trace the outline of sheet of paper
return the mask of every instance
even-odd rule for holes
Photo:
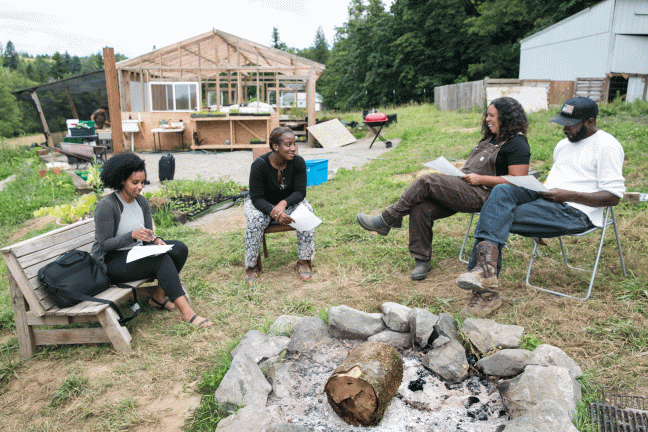
[[[126,261],[127,263],[144,258],[150,256],[154,256],[159,255],[165,253],[171,249],[173,245],[148,245],[144,246],[135,246],[128,252]]]
[[[465,174],[460,170],[450,163],[445,157],[441,156],[435,160],[425,163],[424,166],[428,167],[446,174],[454,176],[464,176]]]
[[[294,228],[298,231],[311,231],[322,223],[322,220],[319,218],[304,205],[300,204],[290,216],[296,221],[288,225]]]
[[[517,186],[522,187],[538,192],[544,192],[548,190],[541,182],[532,175],[525,176],[503,176],[507,181]]]

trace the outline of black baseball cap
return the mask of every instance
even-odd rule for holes
[[[591,118],[596,118],[598,114],[598,105],[592,99],[585,97],[577,97],[570,99],[564,103],[559,114],[551,118],[550,122],[553,122],[563,126],[572,126],[584,120]]]

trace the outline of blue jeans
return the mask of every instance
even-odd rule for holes
[[[500,251],[498,259],[498,274],[501,267],[502,247],[506,244],[510,232],[527,237],[551,238],[565,235],[581,233],[594,226],[586,215],[578,209],[563,203],[556,203],[543,199],[534,191],[508,184],[501,184],[494,187],[488,199],[481,210],[479,220],[474,233],[475,241],[475,246],[481,241],[487,241],[498,246]],[[474,246],[468,266],[469,271],[475,266],[475,254],[476,248]]]

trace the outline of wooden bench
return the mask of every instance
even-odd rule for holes
[[[82,302],[69,308],[58,308],[52,301],[40,282],[37,273],[40,268],[58,258],[61,254],[74,249],[90,252],[95,237],[95,225],[93,219],[87,219],[55,230],[7,247],[0,249],[6,264],[19,348],[19,355],[23,358],[31,357],[38,345],[99,343],[111,343],[118,352],[130,351],[131,336],[127,328],[118,323],[118,314],[109,305],[93,302]],[[110,300],[117,302],[132,297],[132,290],[111,287],[94,297]],[[42,326],[68,326],[74,323],[87,323],[99,322],[101,327],[51,329],[38,329]],[[129,282],[130,286],[141,287],[146,281]]]

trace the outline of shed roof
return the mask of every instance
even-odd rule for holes
[[[325,69],[324,65],[299,56],[253,42],[213,28],[208,32],[131,59],[120,61],[117,65],[117,69],[130,70],[136,72],[145,70],[162,78],[177,80],[186,79],[192,76],[198,76],[204,79],[212,78],[224,71],[230,70],[268,72],[277,72],[284,75],[307,77],[309,71],[313,70],[319,77]]]

